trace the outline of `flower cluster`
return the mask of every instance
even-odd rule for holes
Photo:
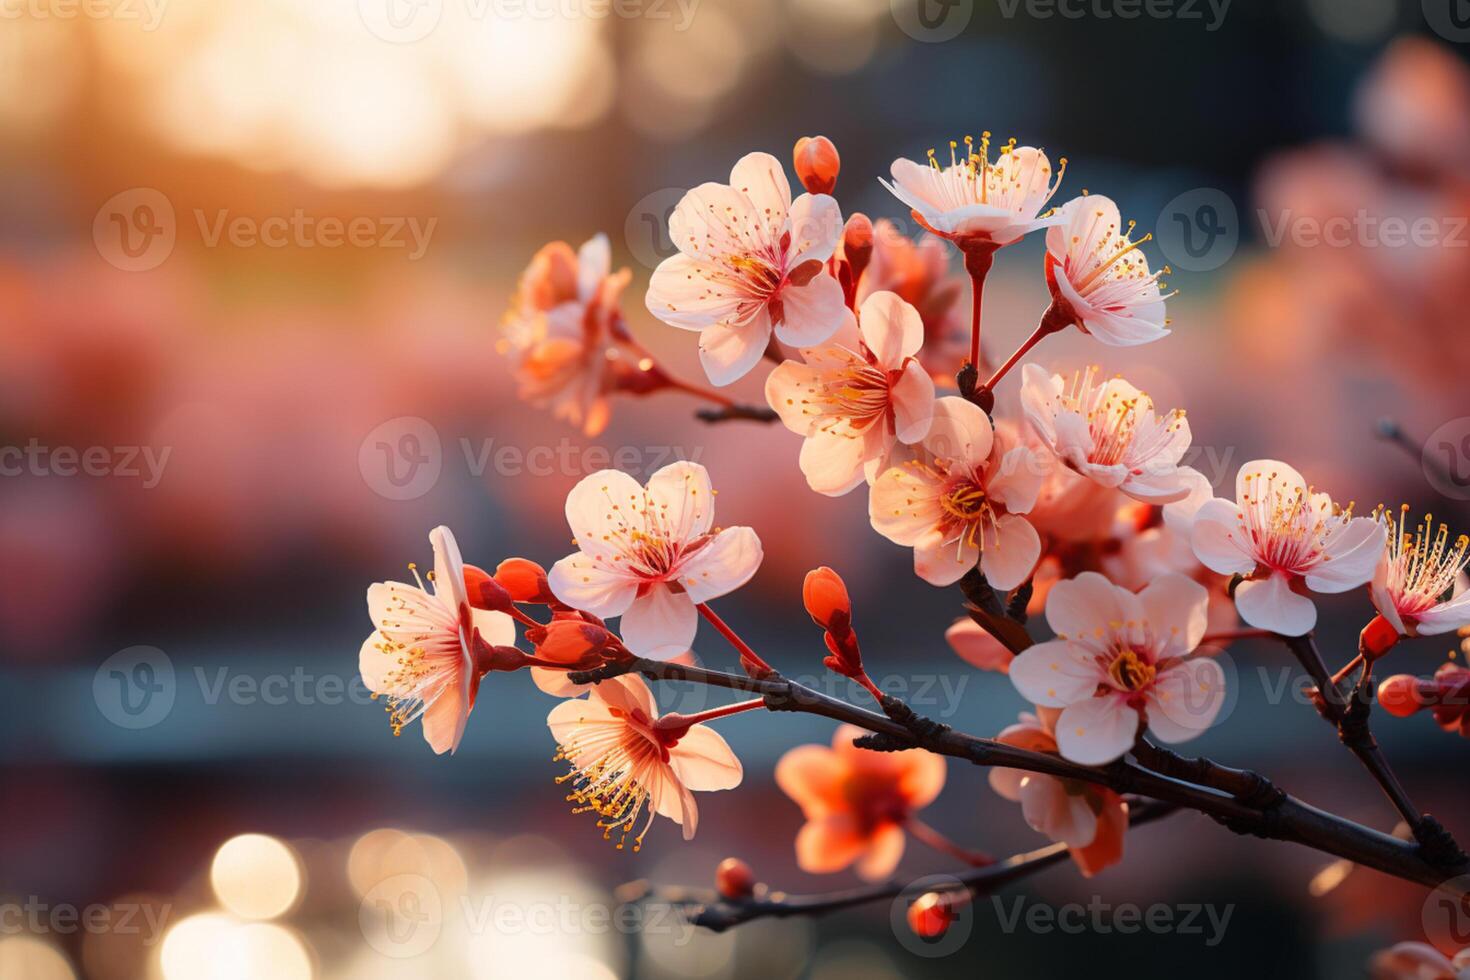
[[[736,161],[727,183],[705,182],[683,196],[668,223],[677,252],[654,271],[643,305],[660,322],[695,333],[709,382],[721,388],[774,361],[763,382],[770,418],[803,438],[796,463],[814,492],[836,497],[864,487],[872,531],[912,551],[916,577],[936,587],[960,586],[966,615],[943,632],[956,653],[975,668],[1002,673],[1031,709],[985,744],[1003,756],[990,785],[1090,876],[1119,861],[1138,800],[1121,793],[1108,774],[1169,756],[1155,744],[1190,741],[1221,719],[1228,693],[1218,647],[1243,635],[1272,636],[1298,651],[1318,621],[1315,595],[1360,591],[1370,612],[1357,661],[1363,678],[1400,639],[1470,628],[1469,543],[1427,517],[1411,533],[1405,511],[1356,516],[1284,462],[1259,458],[1240,467],[1230,499],[1187,463],[1193,437],[1184,409],[1159,410],[1144,391],[1091,365],[1063,371],[1021,361],[1047,336],[1073,326],[1102,344],[1130,348],[1168,335],[1163,286],[1114,202],[1096,194],[1050,206],[1063,177],[1041,150],[1008,142],[995,149],[988,135],[951,143],[949,162],[897,160],[885,184],[928,235],[911,242],[889,220],[842,214],[835,196],[841,161],[830,140],[805,137],[794,150],[798,197],[777,157],[753,152]],[[744,771],[711,722],[758,709],[805,710],[870,728],[839,727],[831,746],[801,745],[781,758],[773,778],[806,818],[794,842],[801,868],[881,879],[894,873],[910,837],[981,869],[992,859],[955,844],[916,816],[945,786],[945,762],[932,743],[947,732],[882,692],[865,671],[847,584],[825,565],[807,574],[800,601],[822,633],[824,666],[864,688],[884,714],[796,690],[709,605],[751,581],[763,561],[763,543],[751,527],[715,525],[715,492],[704,466],[680,461],[640,482],[614,469],[591,474],[570,490],[564,511],[576,550],[550,566],[511,557],[490,573],[464,563],[447,528],[434,530],[431,582],[374,584],[367,595],[376,630],[361,650],[362,677],[387,703],[395,734],[417,718],[436,753],[459,747],[483,677],[528,668],[540,690],[561,699],[548,718],[570,803],[596,815],[604,836],[637,849],[659,814],[695,833],[698,792],[736,788]],[[631,337],[618,306],[629,275],[612,273],[607,239],[598,235],[575,254],[561,242],[543,248],[524,275],[502,335],[525,395],[594,434],[606,423],[610,394],[677,389],[721,406],[710,418],[763,418],[763,411],[672,377]],[[1034,333],[982,381],[981,316],[984,281],[999,250],[1040,229],[1047,237],[1041,278],[1050,297]],[[1441,727],[1470,735],[1470,671],[1448,663],[1433,679],[1389,678],[1381,700],[1395,716],[1431,709]],[[645,677],[702,681],[759,696],[693,714],[661,713]],[[695,667],[691,650],[702,617],[733,648],[739,673]],[[734,858],[721,865],[719,895],[740,903],[760,890],[748,866]],[[997,412],[994,387],[1019,365],[1019,413]],[[923,929],[932,932],[954,895],[914,905]],[[1041,613],[1052,637],[1035,642],[1026,623]],[[968,278],[972,313],[966,338],[960,301]],[[950,273],[949,247],[961,256],[964,276]]]

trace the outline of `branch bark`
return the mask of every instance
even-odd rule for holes
[[[1470,872],[1470,861],[1441,862],[1429,859],[1415,842],[1406,842],[1317,808],[1286,793],[1273,794],[1270,802],[1246,801],[1207,786],[1202,786],[1121,760],[1106,767],[1083,766],[1061,758],[970,735],[915,715],[895,699],[884,699],[885,715],[861,708],[777,676],[760,679],[690,666],[633,658],[590,671],[571,673],[568,679],[582,684],[634,672],[659,680],[686,681],[761,695],[771,711],[799,711],[853,724],[875,734],[860,741],[863,746],[883,751],[919,748],[983,766],[1002,766],[1075,780],[1201,812],[1235,832],[1299,844],[1431,888]]]

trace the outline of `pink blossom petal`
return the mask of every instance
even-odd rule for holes
[[[867,849],[868,839],[860,833],[855,818],[848,814],[834,814],[807,821],[798,832],[795,844],[798,867],[809,873],[830,873],[842,870],[852,864]]]
[[[880,366],[888,370],[896,370],[905,358],[914,356],[922,345],[924,337],[924,324],[918,312],[894,292],[880,291],[872,294],[864,301],[860,309],[859,324],[863,341]]]
[[[1354,518],[1335,533],[1328,542],[1325,551],[1327,557],[1305,575],[1306,585],[1313,590],[1322,593],[1338,593],[1359,587],[1369,581],[1386,545],[1386,526],[1371,518]]]
[[[1232,502],[1217,497],[1201,505],[1195,515],[1191,530],[1191,546],[1197,558],[1210,569],[1224,575],[1249,573],[1254,570],[1256,563],[1254,552],[1251,548],[1248,536],[1240,521],[1238,507]]]
[[[708,472],[701,464],[687,461],[679,461],[663,467],[650,476],[647,485],[647,495],[661,523],[669,529],[671,540],[676,543],[690,542],[706,534],[713,524],[715,499]]]
[[[904,365],[897,381],[893,384],[890,395],[897,440],[906,443],[919,442],[928,432],[932,424],[935,400],[933,380],[918,361],[910,361]]]
[[[762,545],[754,530],[743,525],[722,529],[713,539],[683,564],[679,571],[678,580],[685,591],[687,603],[703,603],[727,594],[743,586],[754,574],[759,567],[763,558]],[[691,606],[690,617],[695,616]],[[685,643],[684,649],[688,649],[690,643]],[[690,638],[692,642],[693,632],[691,627]]]
[[[697,629],[698,615],[689,595],[675,592],[664,583],[655,583],[643,594],[637,597],[622,615],[620,631],[624,644],[636,655],[658,660],[670,659],[691,648]]]
[[[651,314],[671,326],[691,330],[700,330],[718,323],[726,323],[735,318],[744,298],[727,276],[721,275],[718,267],[708,258],[697,258],[679,253],[664,260],[653,272],[644,303]],[[576,325],[580,328],[580,310]]]
[[[841,284],[823,272],[802,286],[786,285],[780,292],[783,318],[774,325],[776,335],[782,343],[804,348],[818,345],[832,337],[850,313],[847,309]]]
[[[729,185],[740,192],[748,199],[763,222],[765,240],[772,242],[778,241],[791,208],[791,192],[789,183],[781,163],[771,153],[753,152],[744,156],[732,167]]]
[[[1068,641],[1055,640],[1036,644],[1017,655],[1010,665],[1009,675],[1018,692],[1029,701],[1040,706],[1061,708],[1090,698],[1104,678],[1090,655],[1083,649]]]
[[[829,496],[842,496],[864,482],[867,444],[866,437],[849,434],[845,427],[835,427],[831,429],[815,431],[804,440],[799,456],[799,466],[813,491]]]
[[[1085,795],[1069,793],[1062,781],[1046,775],[1028,774],[1021,785],[1019,795],[1023,816],[1029,826],[1054,841],[1062,842],[1071,847],[1085,847],[1093,841],[1097,831],[1097,818]]]
[[[701,330],[699,345],[700,360],[710,381],[717,386],[729,385],[749,372],[763,357],[771,336],[771,322],[767,308],[762,307],[747,322],[737,325],[716,324]]]
[[[930,530],[922,534],[914,544],[914,572],[923,580],[935,586],[949,586],[960,580],[980,560],[980,548],[965,537],[955,540],[947,540],[938,531]]]
[[[708,725],[693,725],[670,751],[670,764],[684,785],[691,791],[711,791],[732,789],[739,785],[743,776],[743,767],[725,739]]]
[[[1047,598],[1046,615],[1048,625],[1060,636],[1071,638],[1091,636],[1107,629],[1110,623],[1125,621],[1128,617],[1120,599],[1127,591],[1116,587],[1102,575],[1091,571],[1081,573],[1072,579],[1059,581],[1052,588]]]
[[[792,204],[789,220],[791,240],[788,252],[786,269],[793,269],[805,262],[814,260],[825,262],[831,257],[843,233],[843,222],[838,204],[833,197],[823,194],[803,194]]]
[[[1038,533],[1026,519],[1014,514],[1005,514],[998,519],[993,529],[986,528],[985,543],[980,562],[982,571],[991,585],[1000,591],[1008,591],[1017,587],[1030,577],[1041,555],[1041,543]]]
[[[1143,607],[1145,616],[1155,636],[1164,646],[1157,652],[1162,656],[1178,656],[1193,650],[1203,637],[1208,626],[1209,593],[1202,585],[1185,575],[1177,573],[1167,573],[1156,578],[1138,594],[1138,599]]]
[[[1286,636],[1301,636],[1311,631],[1317,621],[1317,610],[1312,600],[1293,591],[1285,573],[1273,572],[1264,578],[1244,580],[1236,587],[1235,598],[1236,608],[1242,619],[1251,626],[1276,632]]]
[[[1085,765],[1101,765],[1114,761],[1128,751],[1135,742],[1139,723],[1138,713],[1118,697],[1108,696],[1085,699],[1066,707],[1057,721],[1057,739],[1060,752],[1067,759]]]
[[[548,574],[548,582],[553,593],[561,602],[605,619],[623,615],[635,599],[639,586],[639,580],[623,572],[603,566],[581,553],[575,553],[556,562]]]
[[[1005,506],[1012,515],[1027,513],[1034,507],[1048,471],[1044,458],[1026,446],[1016,446],[1005,453],[995,471],[989,478],[987,490],[990,496]]]
[[[1218,662],[1208,657],[1193,657],[1161,674],[1148,694],[1147,718],[1150,731],[1164,742],[1177,743],[1194,738],[1210,727],[1223,707],[1226,695],[1224,673]]]
[[[859,860],[856,869],[858,876],[867,881],[880,881],[889,877],[897,867],[905,850],[906,839],[903,829],[895,824],[888,824],[879,829],[872,837],[866,852]]]
[[[945,637],[958,656],[978,669],[1007,673],[1015,656],[1008,648],[977,623],[969,619],[961,619],[946,629]]]

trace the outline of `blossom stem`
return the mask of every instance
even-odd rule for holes
[[[1222,642],[1243,639],[1279,638],[1277,634],[1269,630],[1249,628],[1225,630],[1213,633],[1208,633],[1201,638],[1201,643]]]
[[[996,246],[986,243],[962,247],[965,258],[965,268],[971,279],[972,291],[972,326],[969,362],[978,370],[980,363],[980,351],[981,325],[984,287],[987,276],[992,266]]]
[[[749,672],[769,674],[774,672],[770,665],[762,658],[717,615],[707,603],[701,603],[696,606],[699,611],[732,646],[740,654],[741,664]]]
[[[511,605],[507,612],[516,620],[526,626],[539,628],[544,626],[545,624],[539,622],[514,605]]]
[[[918,840],[935,850],[957,859],[974,867],[982,867],[995,863],[995,859],[988,854],[964,848],[937,830],[915,817],[911,816],[904,821],[904,827]]]
[[[999,382],[1018,362],[1046,336],[1065,328],[1068,324],[1065,317],[1055,303],[1047,307],[1036,329],[1031,335],[989,379],[984,385],[985,389],[992,390]]]
[[[745,701],[738,702],[689,715],[670,713],[659,719],[658,726],[663,727],[685,727],[765,707],[765,702],[763,696]]]

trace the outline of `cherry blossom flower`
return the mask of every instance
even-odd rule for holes
[[[990,133],[983,133],[977,153],[973,139],[965,137],[965,153],[958,154],[959,142],[950,141],[950,164],[942,167],[932,149],[929,153],[927,165],[900,158],[891,165],[892,182],[880,179],[886,188],[912,209],[915,215],[929,230],[950,240],[984,242],[997,247],[1013,243],[1030,231],[1056,223],[1059,215],[1039,216],[1061,182],[1066,163],[1063,159],[1054,181],[1051,165],[1045,153],[1034,147],[1017,147],[1013,139],[1001,147],[995,161],[989,159]]]
[[[574,487],[566,501],[566,515],[579,551],[557,562],[549,574],[550,588],[561,602],[604,619],[622,616],[620,631],[625,646],[636,655],[665,660],[689,650],[697,630],[696,606],[737,589],[752,577],[762,559],[761,543],[750,527],[714,528],[714,493],[705,467],[687,461],[661,468],[650,477],[646,489],[625,473],[604,469],[585,478]]]
[[[914,443],[927,433],[933,413],[934,384],[915,357],[923,340],[923,326],[917,312],[894,293],[882,292],[869,296],[860,309],[859,330],[833,344],[805,352],[805,363],[787,360],[767,376],[766,399],[788,429],[805,437],[798,463],[813,490],[831,496],[843,495],[865,481],[871,482],[887,465],[895,442]]]
[[[1133,498],[1151,504],[1165,504],[1185,498],[1190,494],[1192,469],[1179,464],[1191,441],[1190,427],[1181,408],[1157,417],[1151,399],[1119,376],[1098,384],[1098,367],[1075,373],[1070,381],[1031,363],[1023,368],[1022,401],[1026,417],[1041,440],[1071,468],[1105,487],[1114,487]]]
[[[1061,755],[1075,762],[1094,766],[1114,761],[1131,748],[1143,725],[1164,742],[1183,742],[1200,734],[1215,720],[1224,700],[1224,673],[1214,659],[1194,653],[1207,628],[1208,595],[1202,586],[1181,574],[1163,574],[1138,594],[1114,585],[1098,573],[1086,572],[1053,586],[1046,605],[1046,619],[1058,638],[1028,648],[1011,663],[1010,677],[1020,694],[1041,707],[1063,709],[1054,727]]]
[[[1398,634],[1408,636],[1435,635],[1470,626],[1470,596],[1463,573],[1470,556],[1470,537],[1461,534],[1451,546],[1447,525],[1434,523],[1429,515],[1410,534],[1405,527],[1409,508],[1405,504],[1396,520],[1392,512],[1383,512],[1387,543],[1374,571],[1371,583],[1371,596],[1378,612]]]
[[[669,234],[679,253],[663,261],[653,274],[645,303],[652,314],[672,326],[700,332],[700,358],[711,381],[726,386],[750,371],[765,353],[773,331],[780,341],[804,349],[826,341],[849,316],[841,285],[823,270],[843,230],[838,206],[830,196],[805,194],[792,201],[788,180],[776,158],[763,152],[744,156],[731,171],[730,184],[704,183],[685,194],[670,217]]]
[[[857,875],[869,881],[888,877],[898,865],[905,847],[904,822],[935,799],[945,783],[946,767],[943,757],[920,750],[877,752],[856,747],[852,740],[866,733],[854,726],[844,724],[835,732],[831,749],[818,745],[801,745],[784,754],[776,766],[776,783],[802,810],[806,820],[796,839],[797,864],[808,873],[836,873],[856,862]]]
[[[1040,541],[1035,529],[1021,516],[1034,504],[1045,473],[1041,461],[1025,446],[1010,447],[997,438],[988,415],[977,406],[956,396],[936,400],[932,428],[916,448],[915,458],[889,468],[873,483],[868,511],[874,528],[890,540],[915,549],[915,574],[937,586],[953,584],[978,563],[992,586],[1006,591],[1023,583],[1040,558]]]
[[[457,750],[476,699],[481,676],[473,655],[475,632],[488,645],[512,645],[515,640],[515,625],[507,614],[472,608],[468,600],[463,561],[451,530],[440,525],[429,534],[435,560],[430,579],[434,591],[427,590],[414,565],[410,565],[417,585],[390,581],[371,585],[367,592],[369,610],[377,629],[362,645],[359,656],[360,674],[374,697],[387,697],[390,720],[395,736],[415,720],[422,719],[424,737],[436,754]]]
[[[1317,614],[1314,602],[1296,590],[1303,585],[1320,593],[1339,593],[1368,583],[1386,544],[1384,525],[1371,518],[1352,518],[1351,505],[1339,511],[1327,494],[1314,492],[1296,470],[1282,462],[1267,459],[1249,462],[1237,473],[1235,502],[1217,498],[1202,503],[1195,515],[1191,537],[1194,552],[1206,566],[1222,574],[1247,576],[1234,591],[1237,610],[1248,625],[1290,636],[1304,635],[1315,626]]]
[[[503,320],[499,349],[518,358],[515,373],[522,399],[552,408],[554,415],[582,428],[586,435],[595,436],[605,428],[609,417],[607,396],[612,386],[610,359],[617,356],[610,339],[621,296],[632,274],[626,269],[611,273],[611,253],[606,235],[600,234],[583,244],[575,255],[567,243],[559,241],[543,246],[523,273],[510,308]]]
[[[1369,964],[1371,980],[1458,980],[1470,973],[1470,949],[1460,950],[1452,960],[1428,944],[1416,942],[1401,942],[1374,955]]]
[[[1157,282],[1169,269],[1151,273],[1139,246],[1152,236],[1133,242],[1130,237],[1132,222],[1125,231],[1117,206],[1107,197],[1095,195],[1075,199],[1062,208],[1067,223],[1054,225],[1047,232],[1046,278],[1053,295],[1053,312],[1059,324],[1072,323],[1105,344],[1130,347],[1167,336],[1164,297]]]
[[[563,701],[548,714],[548,725],[559,746],[556,759],[570,764],[571,772],[557,781],[566,783],[576,812],[595,812],[605,840],[619,833],[619,850],[634,831],[632,849],[637,852],[656,815],[662,815],[681,825],[685,841],[695,836],[699,812],[692,792],[732,789],[740,784],[743,774],[742,765],[722,736],[706,725],[661,724],[655,701],[646,683],[634,674],[600,682],[591,688],[588,698]]]
[[[1055,841],[1065,843],[1084,877],[1090,877],[1122,860],[1129,810],[1121,795],[1102,786],[998,766],[989,772],[990,786],[1003,798],[1020,803],[1027,825]],[[1006,728],[997,737],[997,741],[1035,752],[1059,754],[1055,731],[1058,711],[1039,707],[1036,714],[1022,713],[1019,723]]]

